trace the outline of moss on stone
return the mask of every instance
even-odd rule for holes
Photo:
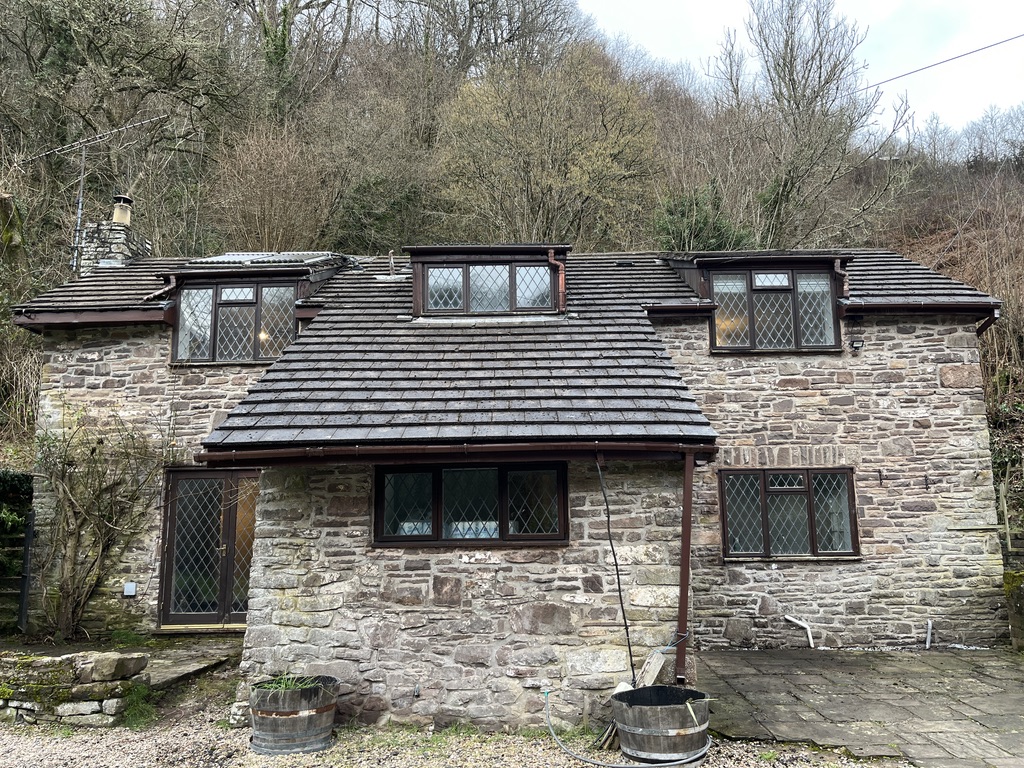
[[[1012,606],[1016,606],[1016,611],[1021,612],[1024,608],[1024,571],[1004,571],[1004,587],[1008,603]]]

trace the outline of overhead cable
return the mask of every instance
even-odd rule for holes
[[[1024,38],[1024,33],[1023,33],[998,42],[952,57],[887,79],[858,89],[853,93],[859,93],[909,76],[956,60],[962,58],[966,57],[1018,39]]]

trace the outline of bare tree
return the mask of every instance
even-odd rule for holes
[[[269,121],[255,123],[231,144],[223,146],[217,156],[217,168],[209,195],[212,205],[211,212],[229,250],[272,251],[305,250],[315,248],[322,241],[330,210],[331,188],[328,183],[326,159],[305,141],[295,123],[287,123],[279,126]]]
[[[760,181],[756,217],[751,223],[763,247],[784,247],[849,240],[870,212],[887,199],[903,175],[898,164],[891,175],[870,174],[875,183],[866,188],[857,184],[852,175],[887,156],[909,119],[905,102],[897,105],[892,125],[879,133],[874,128],[881,92],[863,88],[865,65],[854,56],[864,38],[856,24],[834,13],[834,0],[751,0],[752,15],[746,25],[757,69],[751,71],[734,35],[728,36],[713,71],[720,82],[716,104],[716,113],[751,135],[751,160]]]

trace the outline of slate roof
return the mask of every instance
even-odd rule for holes
[[[1000,300],[891,251],[859,249],[808,249],[795,251],[782,250],[702,252],[667,255],[681,261],[714,268],[729,264],[762,266],[783,261],[798,265],[802,262],[829,262],[838,259],[848,276],[849,296],[841,300],[849,312],[896,313],[910,311],[950,312],[984,317],[1002,306]]]
[[[163,313],[170,305],[172,284],[171,276],[215,279],[224,275],[290,274],[325,277],[338,268],[356,262],[351,257],[325,252],[285,252],[281,253],[228,253],[192,261],[146,258],[126,265],[102,263],[75,280],[50,290],[14,308],[15,323],[35,329],[48,324],[63,325],[116,322],[119,314],[124,322],[166,322],[171,319]]]
[[[215,461],[219,452],[308,447],[439,444],[483,445],[618,442],[710,445],[716,436],[673,366],[640,302],[652,298],[675,302],[692,299],[692,293],[665,262],[650,254],[567,257],[567,311],[565,315],[432,317],[412,318],[412,278],[408,267],[391,279],[386,258],[368,264],[364,271],[338,274],[316,296],[326,306],[207,440],[205,458]]]
[[[101,311],[120,311],[151,308],[154,303],[146,298],[161,290],[167,282],[163,275],[181,265],[180,261],[149,259],[125,266],[98,266],[78,279],[48,291],[15,308],[16,315],[32,315],[43,312]]]
[[[918,308],[926,310],[940,310],[945,307],[955,312],[973,308],[984,314],[999,308],[1001,304],[999,300],[966,284],[943,275],[907,258],[891,252],[875,251],[856,252],[845,268],[849,277],[850,294],[846,302],[849,311],[863,310],[892,311],[901,308]]]

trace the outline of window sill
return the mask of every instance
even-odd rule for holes
[[[258,360],[214,361],[200,361],[178,360],[170,362],[170,368],[175,369],[198,368],[202,369],[207,368],[222,368],[234,366],[248,368],[265,367],[274,362],[277,358]]]
[[[436,325],[472,326],[486,324],[527,324],[561,322],[567,318],[566,313],[547,312],[543,313],[538,312],[528,313],[518,313],[499,314],[469,313],[447,315],[439,314],[426,314],[415,317],[409,316],[412,322],[419,324]]]
[[[712,355],[795,355],[818,355],[823,354],[834,355],[843,354],[844,348],[840,346],[835,347],[805,348],[765,349],[730,348],[722,347],[711,347],[710,351]]]
[[[567,539],[526,541],[506,541],[495,539],[468,539],[436,541],[414,540],[403,540],[373,541],[370,546],[376,548],[433,549],[471,549],[475,550],[498,549],[548,548],[565,547],[570,543]]]
[[[837,562],[863,561],[863,556],[859,554],[828,554],[826,555],[810,555],[764,556],[723,556],[723,563],[756,563],[767,564],[782,563],[793,564],[806,563],[811,564]]]

